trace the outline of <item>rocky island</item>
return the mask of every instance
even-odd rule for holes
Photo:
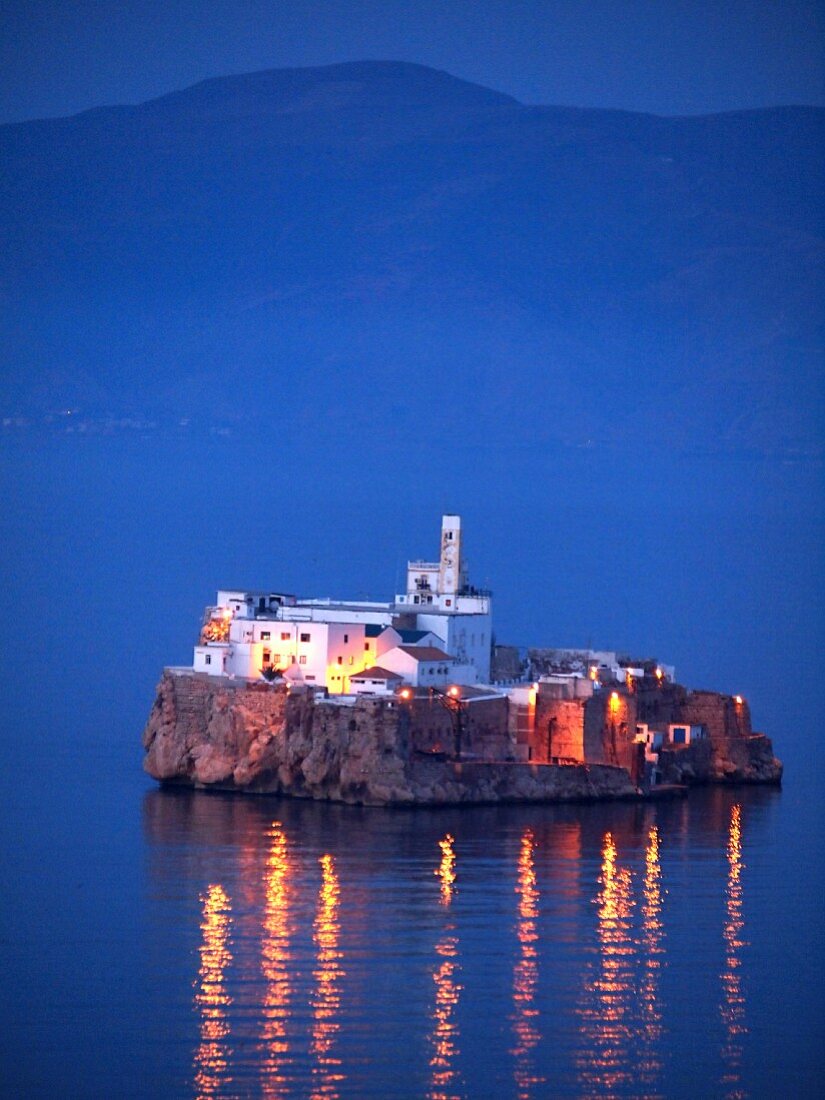
[[[406,591],[387,604],[301,599],[283,593],[222,590],[206,612],[192,667],[165,669],[143,737],[146,771],[161,783],[377,805],[561,801],[645,797],[676,786],[710,783],[780,783],[782,770],[767,736],[752,731],[748,702],[739,696],[689,690],[675,682],[674,670],[653,660],[635,660],[609,651],[544,649],[522,650],[492,644],[492,594],[469,585],[462,551],[460,516],[443,516],[440,559],[409,562]]]

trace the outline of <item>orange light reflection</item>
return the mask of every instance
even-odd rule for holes
[[[438,843],[441,850],[441,860],[438,868],[434,873],[441,879],[441,899],[443,904],[450,905],[456,879],[455,865],[454,838],[448,833]]]
[[[338,1019],[341,1003],[340,984],[344,974],[340,961],[342,955],[339,949],[340,925],[338,919],[340,887],[332,856],[327,854],[320,857],[322,879],[314,928],[314,938],[317,950],[317,966],[313,973],[316,985],[312,1003],[313,1021],[311,1052],[316,1062],[313,1068],[313,1098],[338,1096],[337,1086],[345,1079],[341,1071],[341,1060],[332,1053],[333,1042],[340,1027]]]
[[[725,944],[725,961],[721,976],[722,996],[720,1010],[726,1033],[722,1049],[724,1071],[721,1081],[726,1096],[732,1100],[745,1096],[741,1083],[743,1048],[742,1038],[748,1031],[745,1021],[745,998],[741,981],[741,950],[746,944],[741,936],[744,925],[742,873],[744,866],[742,851],[741,805],[732,806],[727,848],[728,872],[726,895],[726,920],[723,932]]]
[[[537,1027],[538,1008],[534,1007],[538,977],[537,922],[539,910],[539,894],[534,866],[534,837],[531,829],[527,829],[522,836],[518,866],[517,892],[519,897],[517,932],[520,949],[520,955],[514,971],[513,984],[515,1046],[512,1051],[515,1061],[515,1082],[518,1099],[523,1100],[531,1095],[534,1087],[543,1083],[545,1079],[537,1075],[533,1066],[531,1053],[539,1041],[540,1033]]]
[[[221,886],[216,884],[209,886],[206,894],[201,897],[202,911],[199,979],[195,1002],[201,1014],[200,1044],[195,1056],[195,1085],[198,1098],[216,1095],[230,1079],[227,1074],[229,1053],[227,1042],[229,1034],[226,1009],[232,1003],[224,984],[226,967],[232,962],[228,944],[231,916],[230,899]]]
[[[269,832],[271,841],[265,878],[265,906],[262,942],[262,970],[266,984],[262,1013],[263,1019],[262,1037],[264,1044],[261,1060],[262,1094],[267,1097],[280,1095],[289,1082],[283,1071],[290,1062],[287,1026],[290,1014],[291,989],[289,964],[291,960],[289,920],[288,916],[290,867],[286,839],[279,822],[274,822]]]
[[[630,870],[617,866],[617,849],[611,833],[607,832],[603,839],[600,890],[597,896],[600,972],[588,990],[593,999],[582,1010],[584,1037],[588,1045],[580,1055],[579,1066],[586,1095],[612,1093],[621,1089],[634,1079],[635,1073],[630,1047],[633,1039],[632,1012],[635,999],[634,966],[635,949],[632,932],[633,895]]]
[[[460,965],[458,961],[458,939],[453,922],[449,920],[435,949],[440,961],[433,973],[435,989],[435,1002],[433,1012],[433,1029],[430,1039],[432,1050],[430,1061],[431,1081],[428,1093],[430,1100],[449,1100],[462,1094],[461,1083],[455,1062],[458,1055],[459,1031],[456,1014],[462,988],[458,980]],[[449,833],[439,843],[442,861],[434,873],[441,879],[441,903],[449,908],[456,876],[455,867],[454,838]]]
[[[641,1034],[642,1045],[639,1061],[639,1080],[650,1089],[657,1084],[657,1079],[662,1067],[660,1044],[663,1033],[662,1016],[659,1000],[659,986],[664,960],[664,927],[662,918],[663,898],[658,830],[655,825],[649,829],[645,858],[645,874],[643,890],[642,919],[642,943],[644,954],[640,988]]]

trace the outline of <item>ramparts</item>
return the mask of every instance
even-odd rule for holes
[[[348,705],[314,700],[310,693],[288,693],[283,686],[223,680],[191,673],[167,671],[163,676],[143,737],[146,772],[163,782],[215,789],[279,794],[368,805],[477,803],[587,800],[633,797],[636,793],[627,770],[610,764],[551,766],[503,760],[450,760],[445,752],[419,751],[412,741],[412,710],[388,699],[361,697]],[[469,728],[467,749],[490,742],[493,714],[505,701],[492,699],[475,737]],[[422,734],[429,748],[445,730],[443,717],[434,712]]]
[[[431,699],[419,697],[404,705],[395,698],[363,696],[346,700],[316,699],[311,691],[290,691],[282,684],[223,679],[183,670],[165,671],[143,737],[146,771],[161,782],[224,790],[237,790],[370,805],[589,800],[636,796],[641,776],[635,734],[637,722],[680,723],[703,727],[707,736],[689,745],[665,745],[658,756],[661,780],[672,785],[723,782],[779,783],[783,771],[766,736],[752,732],[747,703],[713,692],[688,692],[678,685],[639,685],[634,691],[606,692],[584,699],[538,698],[530,735],[528,761],[518,760],[508,717],[508,701],[502,697],[477,698],[470,704],[458,761],[451,716]]]

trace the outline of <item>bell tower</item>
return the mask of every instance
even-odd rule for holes
[[[461,557],[461,519],[459,515],[447,514],[442,516],[441,543],[439,569],[438,591],[440,595],[454,596],[463,587],[463,565]]]

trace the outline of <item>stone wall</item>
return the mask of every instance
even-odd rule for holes
[[[721,743],[729,737],[749,737],[752,733],[750,710],[747,701],[737,702],[735,697],[711,691],[688,691],[680,685],[641,682],[637,690],[639,721],[645,722],[656,727],[662,727],[672,723],[681,723],[704,726],[712,742]]]
[[[635,695],[621,690],[609,690],[605,688],[586,701],[584,711],[584,739],[585,759],[590,762],[602,762],[621,766],[630,770],[635,767],[635,739],[637,719],[637,701]]]
[[[143,736],[146,771],[160,781],[221,790],[231,789],[373,805],[459,802],[544,801],[629,797],[635,793],[627,772],[615,767],[538,767],[513,763],[457,762],[413,753],[412,709],[393,700],[361,697],[351,705],[314,701],[311,693],[287,693],[285,687],[220,680],[196,674],[165,672]],[[495,729],[502,700],[491,700],[486,714]],[[480,718],[474,731],[482,744],[485,727]]]
[[[552,801],[557,802],[598,800],[637,797],[636,790],[625,770],[607,765],[581,765],[559,766],[516,762],[492,764],[477,762],[458,763],[448,762],[444,764],[419,758],[413,762],[411,769],[412,786],[416,793],[416,800],[428,804]]]
[[[538,699],[531,763],[514,763],[505,698],[470,703],[461,763],[432,755],[436,752],[452,755],[454,748],[452,716],[425,698],[406,705],[392,699],[362,696],[353,702],[315,701],[311,692],[287,691],[286,686],[225,680],[187,672],[165,672],[143,736],[146,770],[159,781],[203,787],[277,793],[354,803],[375,804],[618,797],[632,794],[639,750],[633,743],[638,710],[644,715],[647,704],[632,693],[603,691],[589,700]],[[779,782],[783,770],[764,734],[751,734],[748,708],[727,696],[680,690],[659,695],[658,707],[671,721],[705,725],[710,735],[704,744],[668,747],[659,759],[666,782]],[[542,763],[547,757],[547,733],[554,718],[551,756],[587,760],[580,766]]]
[[[664,782],[694,783],[705,782],[735,782],[780,783],[782,775],[782,763],[774,757],[770,739],[752,730],[750,709],[746,700],[720,693],[705,691],[687,691],[678,684],[650,685],[642,684],[638,696],[639,720],[658,728],[677,723],[704,727],[708,740],[688,746],[668,746],[660,755],[660,766]]]
[[[472,699],[463,713],[461,755],[475,756],[484,759],[505,760],[513,757],[513,748],[507,726],[508,701],[503,697]],[[414,751],[455,754],[455,724],[453,716],[436,698],[417,696],[404,706],[410,712],[411,744]]]
[[[584,731],[585,699],[553,698],[542,692],[540,686],[536,707],[532,759],[540,761],[558,759],[584,762]]]
[[[520,679],[523,671],[521,658],[517,646],[493,645],[491,659],[491,682],[516,681]]]

